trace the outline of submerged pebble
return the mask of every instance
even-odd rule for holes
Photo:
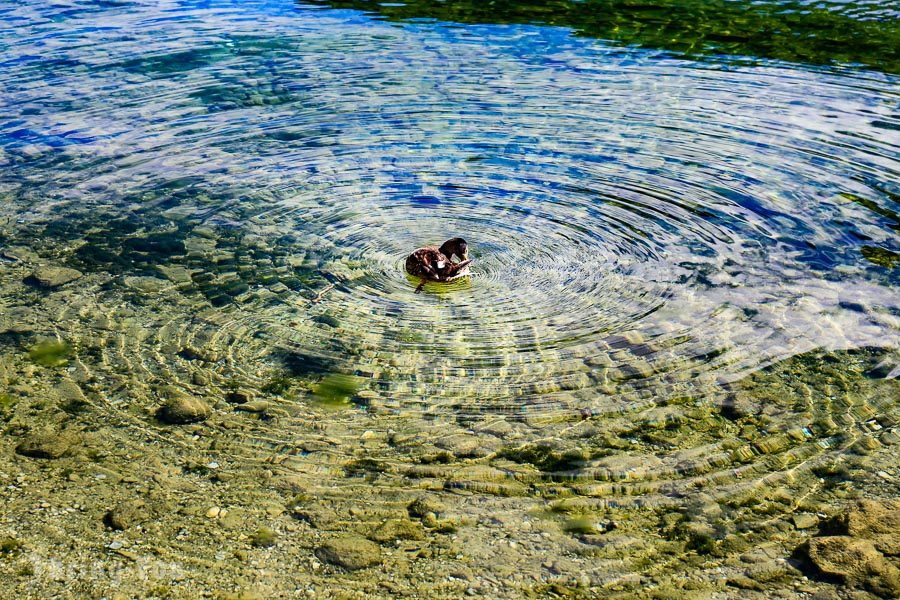
[[[245,404],[251,401],[254,396],[252,391],[245,389],[237,389],[228,392],[225,397],[228,402],[234,404]]]
[[[208,509],[205,514],[207,518],[214,519],[220,519],[225,517],[230,513],[227,509],[215,506]]]
[[[146,504],[143,500],[138,499],[121,503],[106,513],[103,520],[106,525],[116,530],[125,530],[150,518],[149,510]]]
[[[250,541],[251,545],[255,547],[264,548],[274,546],[277,538],[276,533],[271,529],[267,527],[261,527],[251,536]]]
[[[185,424],[202,421],[208,418],[212,411],[209,405],[201,399],[176,390],[170,390],[167,394],[170,398],[157,410],[157,418],[164,423],[173,424]]]
[[[427,496],[423,496],[410,503],[407,510],[410,516],[418,518],[422,518],[431,515],[438,516],[446,512],[447,508],[443,503],[433,498]]]
[[[325,562],[352,570],[357,570],[369,567],[381,563],[382,559],[381,549],[376,543],[355,535],[344,535],[327,541],[315,551],[317,557]]]
[[[18,444],[15,450],[18,454],[32,458],[49,459],[56,459],[62,457],[70,448],[74,442],[74,437],[68,434],[61,433],[57,433],[50,431],[40,431],[29,435]]]
[[[65,267],[47,266],[36,269],[27,279],[27,281],[40,287],[51,289],[59,287],[76,280],[82,277],[82,273],[75,269]]]
[[[246,412],[262,414],[267,412],[271,407],[271,403],[263,400],[256,400],[235,406],[235,410]]]
[[[373,540],[382,543],[400,540],[422,540],[425,536],[425,532],[423,526],[419,523],[406,519],[387,519],[368,537]]]

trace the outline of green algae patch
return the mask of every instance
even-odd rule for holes
[[[590,516],[581,515],[566,520],[563,525],[563,530],[568,533],[578,535],[587,535],[601,533],[605,530],[599,525],[598,521]]]
[[[356,395],[362,386],[363,381],[360,377],[342,374],[330,374],[321,380],[313,389],[313,394],[315,398],[319,403],[327,406],[340,407],[350,404],[351,398]]]
[[[314,4],[322,4],[335,8],[370,11],[387,20],[413,22],[426,19],[467,24],[542,24],[572,29],[575,35],[617,42],[622,45],[655,48],[700,57],[704,55],[746,57],[750,56],[825,65],[850,63],[895,73],[900,62],[896,19],[858,19],[833,8],[792,0],[750,2],[746,0],[652,0],[645,2],[630,0],[563,0],[551,3],[530,1],[508,2],[480,2],[473,0],[449,0],[442,2],[411,0],[400,3],[369,0],[315,0]]]
[[[38,343],[31,348],[28,353],[28,358],[33,362],[41,366],[53,368],[65,366],[67,363],[72,353],[72,349],[70,345],[63,341],[44,341]]]
[[[10,413],[19,400],[16,397],[9,394],[0,392],[0,417],[4,417]]]
[[[250,541],[252,546],[260,548],[267,548],[275,545],[277,538],[276,533],[271,529],[265,526],[260,528],[251,536]]]
[[[865,259],[874,264],[890,269],[894,267],[895,263],[900,262],[900,253],[895,252],[882,248],[874,246],[863,246],[860,251]]]
[[[15,555],[21,552],[23,545],[21,541],[11,536],[8,536],[0,539],[0,557],[5,557]]]
[[[843,192],[839,195],[846,200],[853,202],[864,207],[874,213],[893,221],[891,228],[895,230],[900,230],[900,216],[894,211],[884,207],[869,199],[851,193]]]

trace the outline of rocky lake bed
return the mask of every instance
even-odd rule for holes
[[[625,414],[465,415],[398,409],[373,386],[350,385],[325,398],[316,392],[331,375],[300,368],[239,326],[243,311],[259,312],[267,288],[256,285],[233,303],[192,316],[205,296],[190,283],[196,274],[140,279],[89,274],[59,265],[70,250],[43,256],[36,251],[11,250],[2,274],[6,303],[0,323],[2,404],[0,576],[19,597],[215,597],[219,598],[436,596],[684,598],[729,597],[890,598],[898,594],[897,380],[883,377],[893,354],[875,348],[849,352],[811,352],[771,366],[725,387],[659,404],[634,397]],[[308,327],[321,329],[333,326],[310,320]],[[269,310],[290,311],[295,307],[279,304]]]
[[[590,0],[570,2],[199,0],[16,0],[0,7],[0,599],[536,598],[877,600],[900,597],[900,308],[898,55],[900,12],[889,3],[864,0]],[[458,236],[467,239],[471,274],[451,283],[421,283],[404,268],[411,251]]]

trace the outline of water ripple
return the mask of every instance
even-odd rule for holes
[[[711,60],[702,63],[575,37],[563,29],[522,25],[453,27],[437,23],[387,24],[352,11],[329,11],[273,2],[228,4],[209,10],[204,3],[136,4],[18,4],[0,12],[0,37],[13,52],[0,67],[0,185],[21,242],[91,274],[97,297],[133,301],[148,275],[170,281],[158,321],[148,324],[135,357],[127,353],[129,335],[114,328],[116,305],[91,334],[103,339],[107,364],[122,364],[150,379],[182,382],[196,347],[214,346],[217,375],[265,388],[273,373],[286,373],[303,392],[276,400],[289,418],[324,396],[366,406],[376,412],[433,419],[436,440],[443,423],[503,415],[522,422],[573,423],[605,417],[625,437],[636,427],[681,427],[707,406],[681,407],[688,399],[720,404],[749,373],[804,351],[895,346],[900,309],[894,287],[899,167],[896,76],[773,62],[751,66]],[[538,480],[569,480],[585,495],[641,496],[653,503],[701,482],[719,485],[723,495],[747,492],[732,466],[743,455],[745,482],[781,469],[750,456],[780,453],[788,467],[844,444],[831,426],[797,432],[791,407],[774,407],[779,441],[740,449],[684,428],[678,451],[640,456],[631,469],[597,455],[571,468],[548,462]],[[428,284],[420,295],[402,265],[411,249],[464,235],[475,260],[472,277],[449,285]],[[484,472],[470,480],[394,456],[397,472],[410,477],[453,478],[452,487],[484,485]],[[289,447],[292,420],[246,440],[251,447]],[[130,423],[134,418],[111,402],[104,410]],[[888,415],[889,406],[875,404],[875,415]],[[289,470],[295,453],[278,459]]]

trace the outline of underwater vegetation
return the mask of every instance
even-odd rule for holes
[[[449,0],[438,2],[423,0],[388,3],[371,0],[311,0],[316,4],[367,11],[391,20],[435,19],[466,24],[539,24],[570,28],[578,35],[613,41],[623,45],[658,49],[697,56],[736,55],[752,61],[756,57],[824,65],[843,64],[868,67],[895,73],[900,72],[900,17],[896,6],[883,5],[883,16],[876,9],[870,19],[859,19],[852,14],[853,2],[848,5],[803,2],[798,0],[766,0],[755,2],[744,0],[557,0],[545,2],[539,0],[484,2],[476,0]]]
[[[39,342],[30,348],[28,352],[29,359],[40,366],[49,367],[60,367],[65,365],[72,353],[72,349],[70,345],[63,341],[48,340]]]

